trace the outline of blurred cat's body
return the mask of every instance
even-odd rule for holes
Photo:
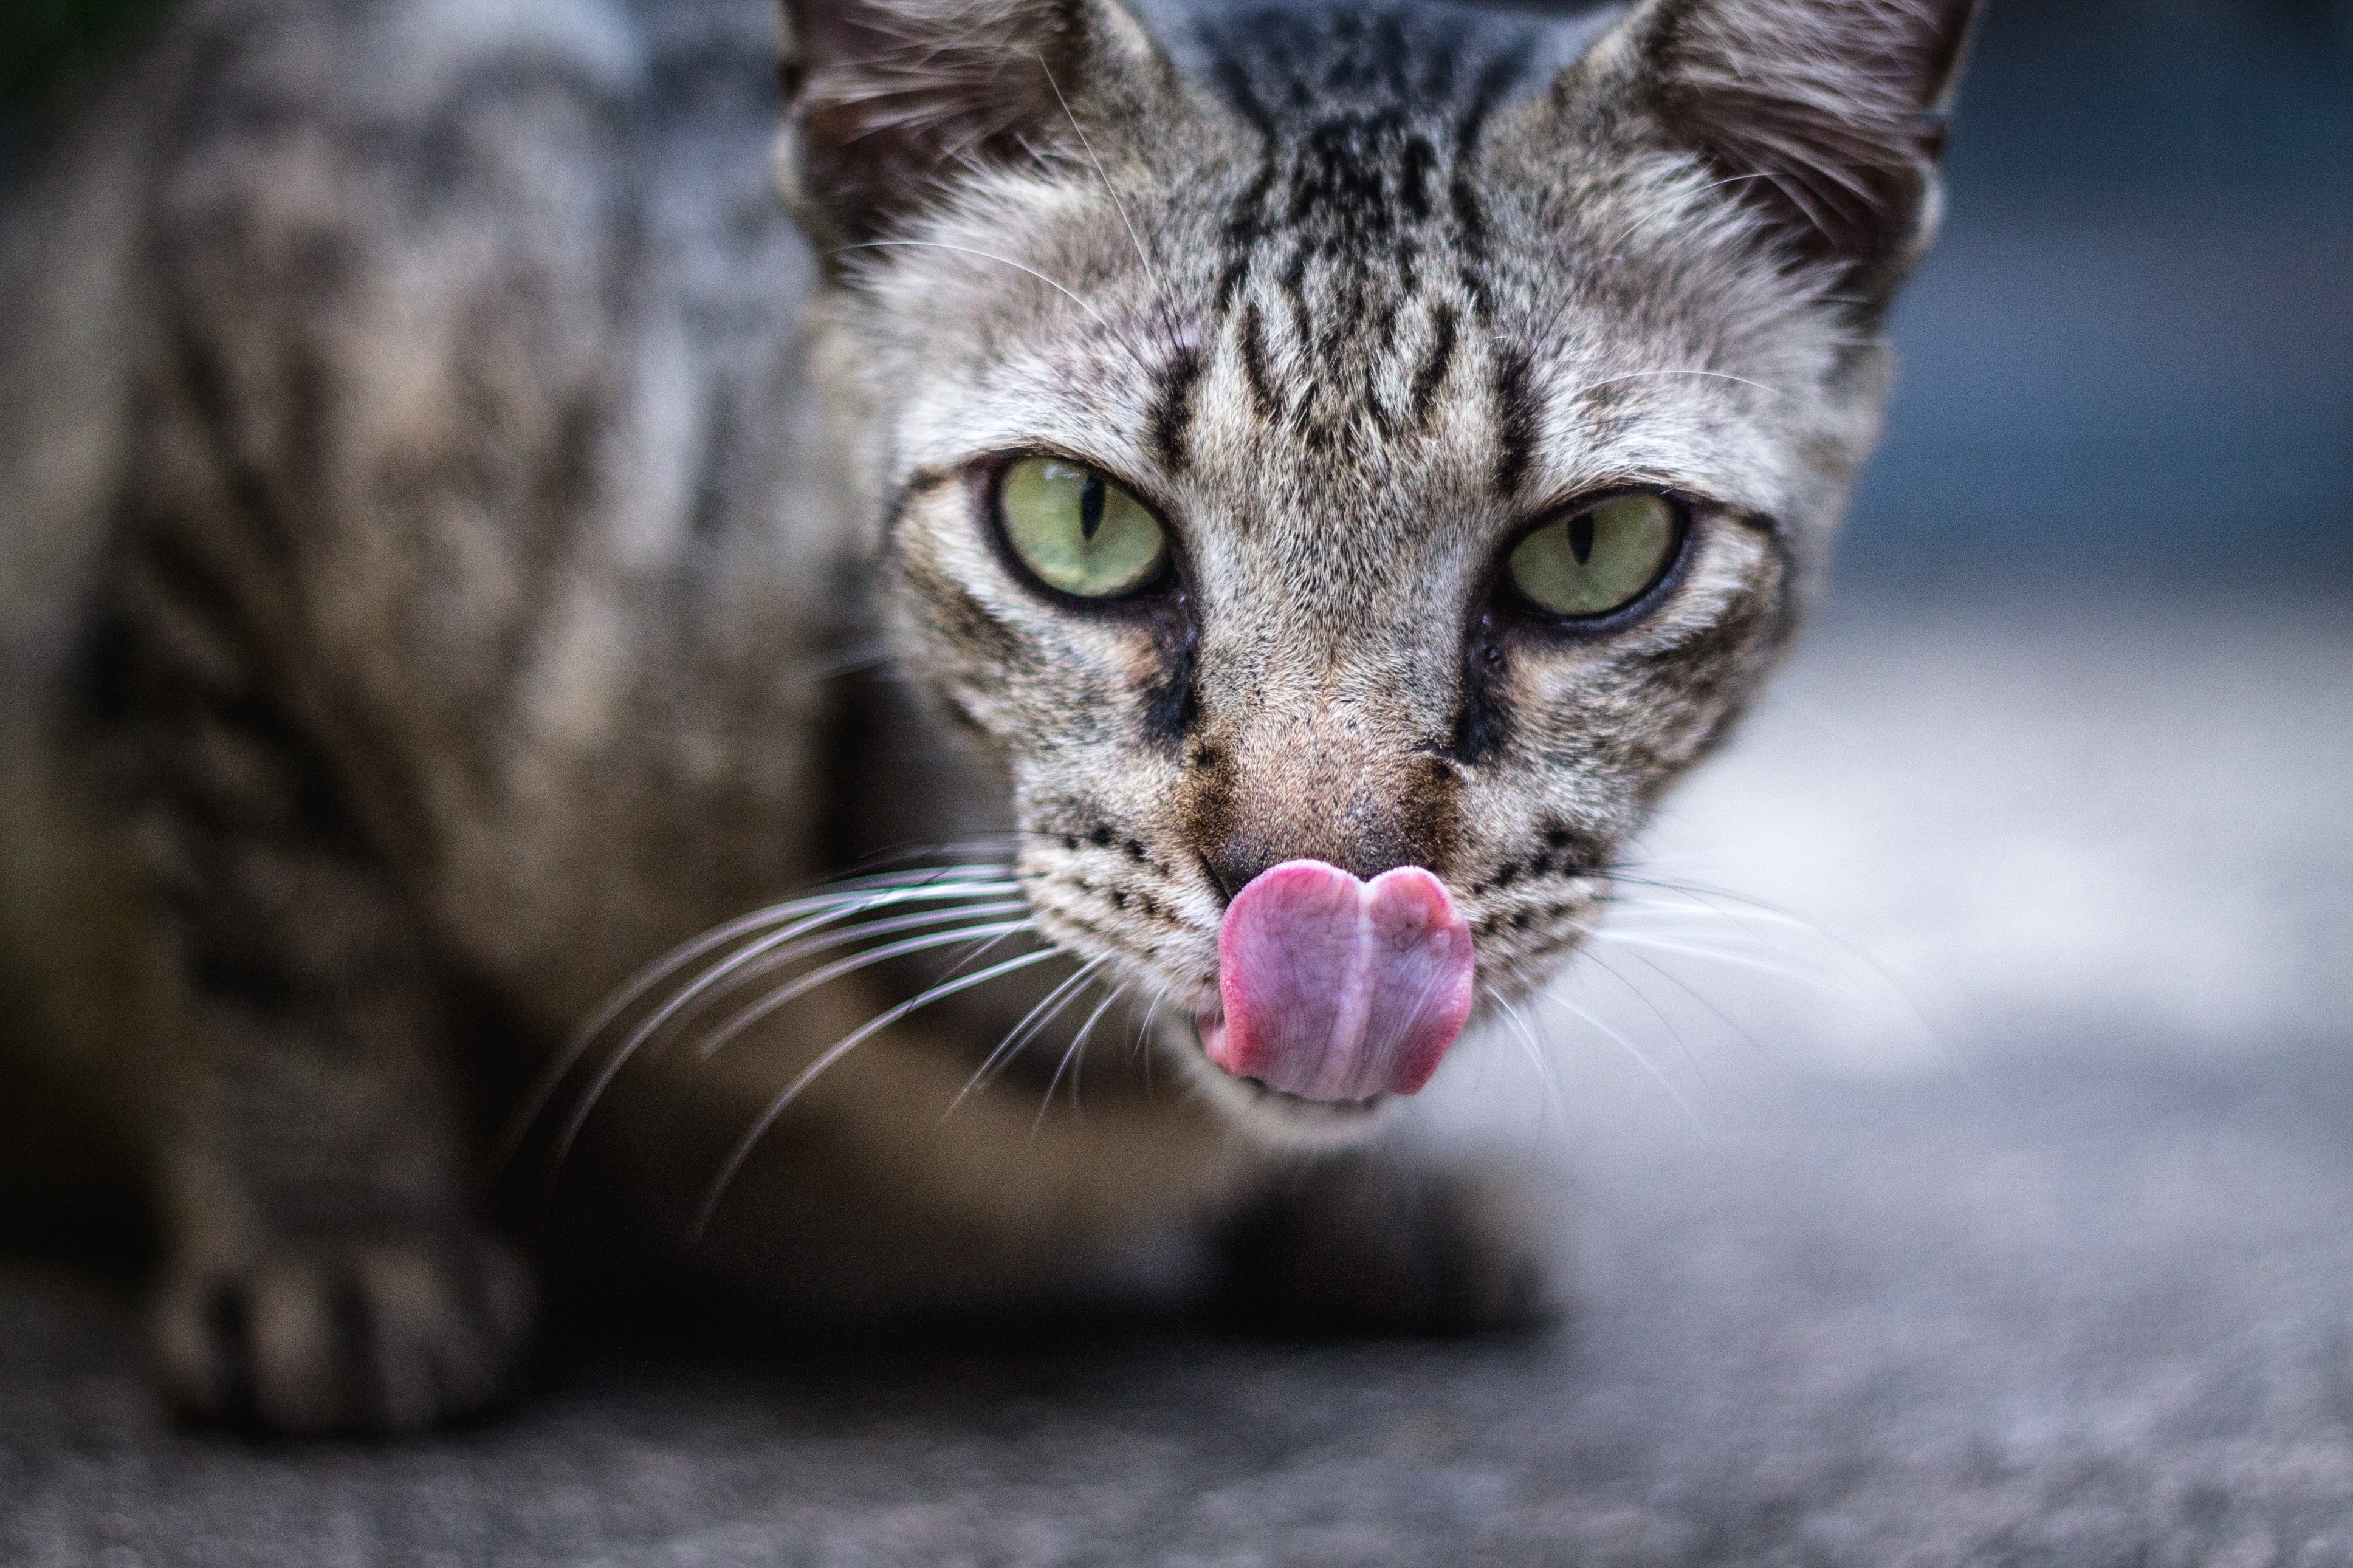
[[[563,1243],[658,1250],[692,1235],[698,1264],[776,1300],[839,1313],[969,1308],[1102,1290],[1219,1289],[1324,1321],[1440,1328],[1524,1320],[1547,1295],[1502,1192],[1383,1142],[1371,1102],[1243,1077],[1228,907],[1281,862],[1322,868],[1277,913],[1411,867],[1494,1005],[1548,978],[1601,906],[1614,855],[1662,790],[1729,725],[1781,647],[1875,426],[1887,374],[1878,315],[1931,228],[1941,108],[1969,7],[1869,0],[1677,0],[1552,22],[1422,6],[1169,18],[1161,48],[1103,0],[814,0],[786,8],[785,205],[775,199],[773,20],[754,4],[224,0],[195,5],[10,203],[0,432],[8,670],[5,950],[23,1058],[94,1090],[153,1190],[167,1253],[156,1322],[167,1386],[192,1412],[299,1430],[409,1427],[480,1407],[510,1386],[531,1322],[530,1268],[482,1223],[477,1181],[512,1121],[522,1207]],[[1089,547],[1111,487],[1158,555],[1114,594],[1054,576],[1005,516],[1014,472],[1082,481]],[[1619,602],[1562,609],[1530,586],[1582,570],[1630,496],[1658,552]],[[1545,528],[1577,549],[1549,578],[1523,564]]]

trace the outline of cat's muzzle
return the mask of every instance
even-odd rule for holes
[[[1325,1104],[1358,1104],[1419,1090],[1463,1028],[1473,1005],[1474,950],[1469,928],[1440,879],[1420,868],[1397,868],[1366,882],[1340,868],[1315,859],[1278,864],[1250,881],[1229,905],[1219,931],[1219,1005],[1195,1020],[1207,1058],[1225,1072],[1296,1099]]]

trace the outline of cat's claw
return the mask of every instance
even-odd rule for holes
[[[154,1335],[167,1396],[185,1416],[258,1432],[305,1436],[411,1433],[484,1413],[516,1392],[531,1341],[537,1300],[532,1268],[509,1245],[480,1233],[456,1240],[420,1237],[378,1238],[273,1252],[237,1266],[180,1269],[169,1279],[155,1307]]]

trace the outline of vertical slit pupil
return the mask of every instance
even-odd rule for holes
[[[1102,524],[1107,499],[1107,488],[1101,477],[1090,474],[1084,481],[1080,500],[1080,518],[1082,540],[1089,543],[1092,542]]]
[[[1568,537],[1574,557],[1580,566],[1589,563],[1596,536],[1596,524],[1591,513],[1586,513],[1573,518],[1567,524]]]

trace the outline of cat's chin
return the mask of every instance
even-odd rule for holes
[[[1201,1025],[1198,1021],[1177,1029],[1179,1052],[1196,1086],[1228,1121],[1268,1146],[1279,1149],[1310,1151],[1344,1148],[1364,1142],[1389,1120],[1401,1097],[1384,1093],[1348,1101],[1314,1100],[1273,1089],[1253,1079],[1233,1075],[1211,1061],[1203,1045]]]

